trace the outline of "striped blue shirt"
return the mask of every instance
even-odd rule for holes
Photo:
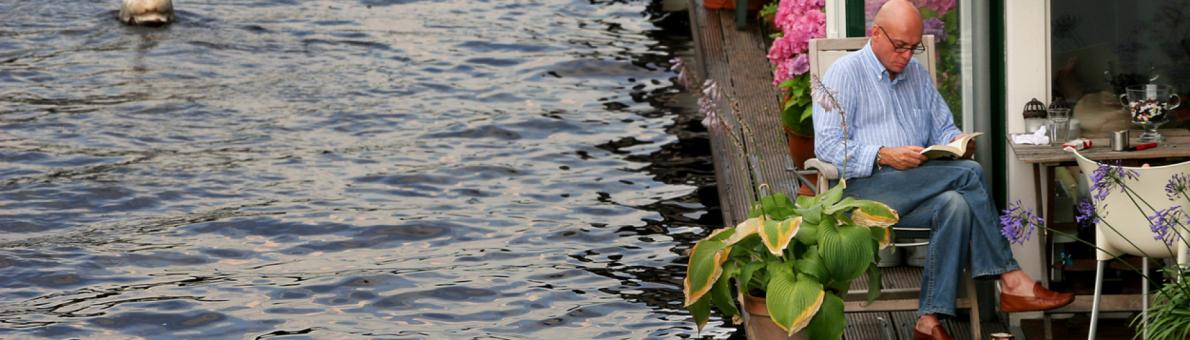
[[[844,153],[848,156],[847,168],[843,175],[847,178],[866,177],[872,173],[877,152],[883,146],[893,147],[910,145],[923,146],[948,143],[961,133],[954,125],[951,111],[935,87],[927,69],[912,59],[903,71],[894,79],[890,79],[889,73],[874,54],[869,43],[862,49],[844,56],[833,63],[822,78],[824,84],[835,91],[836,97],[845,112],[848,125],[847,150],[843,150],[843,133],[838,109],[826,113],[817,102],[813,107],[813,120],[815,132],[815,153],[819,159],[841,167]]]

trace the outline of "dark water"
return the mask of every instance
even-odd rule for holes
[[[0,7],[0,338],[256,337],[335,338],[670,338],[696,335],[681,302],[682,252],[720,220],[704,130],[674,82],[668,59],[691,51],[684,12],[666,13],[656,1],[426,1],[404,0],[316,1],[176,1],[180,22],[165,28],[124,27],[114,19],[117,0],[67,1],[7,0]],[[714,324],[701,335],[726,336],[734,330]]]

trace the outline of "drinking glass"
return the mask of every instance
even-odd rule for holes
[[[1070,108],[1055,107],[1057,108],[1050,108],[1047,113],[1047,117],[1049,121],[1051,144],[1059,145],[1065,142],[1069,139],[1069,132],[1070,128],[1069,124],[1070,118]]]

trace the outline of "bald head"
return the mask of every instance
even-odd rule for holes
[[[890,32],[896,31],[899,33],[911,33],[916,32],[920,36],[922,29],[922,19],[917,8],[912,2],[905,0],[891,0],[884,4],[879,11],[874,19],[874,24],[879,26]]]
[[[908,64],[912,57],[912,51],[914,47],[921,43],[923,27],[922,19],[916,7],[912,2],[905,0],[891,0],[883,5],[874,19],[874,24],[869,33],[872,51],[887,70],[891,77],[896,77]]]

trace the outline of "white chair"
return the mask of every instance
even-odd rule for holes
[[[810,72],[812,76],[819,77],[837,60],[846,54],[863,48],[869,38],[841,38],[837,39],[814,39],[809,42]],[[968,305],[970,312],[970,323],[972,339],[982,339],[978,299],[976,299],[974,280],[968,275],[964,275],[963,283],[966,296],[955,302],[957,306]],[[929,238],[930,228],[922,227],[897,225],[893,227],[895,237],[893,245],[897,247],[917,247],[929,245],[929,241],[921,242],[916,240]],[[839,179],[838,169],[832,164],[812,158],[805,162],[804,167],[817,172],[817,192],[825,192],[829,187],[829,181]],[[935,65],[935,47],[933,35],[924,35],[922,41],[925,51],[912,57],[924,66],[936,84]],[[881,311],[914,310],[918,308],[916,299],[907,299],[901,304],[890,304],[891,308],[869,308],[864,311]]]
[[[1117,189],[1110,192],[1103,201],[1096,204],[1095,211],[1106,212],[1109,208],[1111,213],[1101,214],[1101,221],[1096,225],[1095,236],[1095,244],[1100,250],[1096,253],[1097,267],[1091,321],[1088,339],[1095,339],[1103,278],[1104,263],[1122,254],[1127,254],[1144,257],[1142,269],[1147,277],[1149,270],[1148,258],[1171,258],[1176,256],[1178,265],[1188,264],[1187,245],[1178,238],[1174,246],[1168,246],[1161,241],[1155,240],[1146,215],[1151,215],[1154,210],[1137,208],[1130,197]],[[1166,209],[1175,205],[1180,205],[1186,209],[1189,202],[1182,198],[1171,202],[1163,189],[1173,175],[1179,173],[1190,175],[1190,161],[1171,165],[1148,167],[1123,167],[1139,174],[1139,179],[1125,179],[1124,183],[1138,195],[1137,199],[1143,200],[1157,209]],[[1071,151],[1075,156],[1079,167],[1087,178],[1089,184],[1092,175],[1101,163],[1087,159],[1077,151]],[[1149,282],[1142,277],[1143,300],[1142,304],[1145,336],[1147,339],[1147,318]],[[1180,236],[1189,236],[1183,230]]]

